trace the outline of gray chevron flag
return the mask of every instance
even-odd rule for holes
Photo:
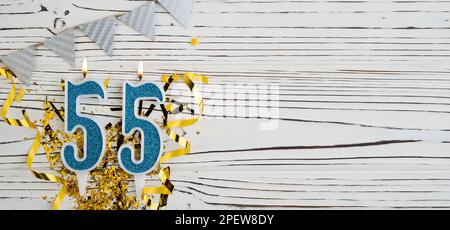
[[[35,50],[33,46],[27,48],[11,54],[1,58],[1,59],[8,68],[13,71],[14,74],[24,83],[28,84],[30,81],[32,77],[32,73],[34,68],[35,56]]]
[[[73,31],[74,30],[70,29],[47,40],[42,43],[49,48],[58,55],[65,61],[73,67],[75,67],[75,60],[74,39]]]
[[[191,0],[158,0],[159,3],[177,20],[183,27],[187,27],[191,12],[192,4]]]
[[[114,35],[115,30],[116,20],[115,16],[105,18],[89,23],[80,26],[80,29],[92,39],[96,42],[95,43],[105,51],[107,55],[112,56]]]
[[[151,2],[146,4],[141,7],[130,12],[118,18],[134,29],[139,32],[143,34],[150,39],[153,40],[155,39],[155,2]]]

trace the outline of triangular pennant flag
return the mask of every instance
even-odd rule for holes
[[[24,83],[29,83],[32,77],[32,74],[34,66],[35,55],[35,51],[33,46],[27,48],[11,54],[1,58],[2,61],[6,64],[8,68],[12,70],[19,79]]]
[[[177,20],[182,26],[187,27],[191,12],[191,8],[192,4],[191,0],[158,0],[159,3]]]
[[[80,29],[92,39],[94,40],[96,44],[104,50],[108,54],[106,55],[112,56],[114,35],[116,20],[115,16],[111,16],[106,18],[89,23],[80,26]]]
[[[73,67],[75,67],[75,58],[74,43],[74,39],[73,30],[68,30],[49,39],[43,42],[43,44],[49,48],[62,58],[65,61]]]
[[[154,19],[155,15],[155,6],[154,2],[149,2],[151,3],[146,4],[141,7],[130,12],[118,18],[134,29],[143,34],[150,39],[154,41],[155,35],[155,23]]]

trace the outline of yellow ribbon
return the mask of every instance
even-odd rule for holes
[[[165,128],[166,133],[169,137],[171,139],[179,144],[182,148],[166,153],[160,158],[160,164],[170,159],[184,155],[190,152],[191,143],[185,139],[172,130],[171,128],[178,127],[183,127],[190,126],[194,124],[198,121],[198,118],[194,118],[190,119],[183,119],[179,120],[167,121],[167,124]],[[203,112],[203,108],[204,106],[203,99],[200,92],[196,86],[195,87],[194,81],[198,81],[202,83],[208,83],[208,78],[205,76],[192,73],[188,72],[183,75],[183,81],[189,88],[193,94],[195,102],[199,105],[200,113],[201,115]],[[172,83],[177,81],[179,79],[177,75],[170,76],[172,77],[163,76],[161,81],[165,82],[164,89],[166,92]]]
[[[53,182],[62,183],[62,178],[52,174],[46,173],[38,172],[32,169],[33,161],[41,144],[42,135],[36,126],[29,118],[25,110],[22,111],[24,119],[7,118],[7,114],[13,102],[13,101],[20,102],[25,92],[24,88],[20,89],[18,94],[16,94],[16,86],[14,82],[14,78],[11,72],[2,67],[0,69],[0,75],[11,82],[11,88],[6,100],[3,106],[1,111],[1,115],[3,119],[8,125],[26,127],[32,129],[36,131],[36,136],[31,147],[30,148],[27,155],[27,166],[32,175],[39,179],[48,181]],[[55,199],[53,203],[53,209],[58,209],[66,193],[66,189],[64,185],[63,185],[59,193]]]
[[[160,159],[159,165],[170,159],[190,153],[191,143],[171,129],[177,127],[179,128],[194,125],[198,120],[198,118],[174,120],[168,121],[169,112],[170,113],[175,110],[173,104],[171,104],[175,101],[168,98],[169,104],[165,106],[167,113],[164,118],[166,124],[163,128],[170,139],[179,144],[181,148],[165,153]],[[159,187],[147,187],[143,189],[142,198],[144,206],[150,206],[150,209],[157,210],[166,205],[168,196],[172,193],[174,187],[170,180],[170,167],[163,168],[165,169],[160,168],[158,172],[159,177],[163,185]],[[199,105],[200,113],[202,115],[204,105],[202,95],[194,83],[194,81],[204,83],[208,83],[208,77],[201,75],[188,72],[183,75],[183,81],[185,85],[187,85],[194,96],[194,101]],[[171,84],[179,80],[179,75],[175,74],[170,76],[163,75],[161,80],[165,83],[163,89],[165,92],[170,88]],[[147,195],[151,194],[160,194],[159,204],[152,202]],[[178,108],[183,106],[188,107],[186,105],[181,104]],[[194,114],[196,112],[192,110]]]

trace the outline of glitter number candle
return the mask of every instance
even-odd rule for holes
[[[98,123],[88,117],[89,116],[82,115],[78,107],[80,98],[85,97],[96,97],[102,100],[106,98],[106,91],[102,85],[95,81],[89,80],[84,80],[76,84],[70,81],[67,82],[67,86],[65,88],[65,132],[70,133],[74,133],[78,127],[83,130],[84,142],[83,157],[79,156],[77,147],[75,143],[65,143],[62,147],[62,162],[68,169],[76,173],[79,191],[80,195],[84,195],[86,190],[87,178],[88,173],[98,165],[102,158],[106,146],[104,139],[105,136],[102,128],[99,127]],[[84,79],[87,74],[87,62],[84,58],[82,70]]]
[[[155,100],[159,103],[163,103],[164,99],[164,95],[160,88],[155,85],[155,84],[147,82],[138,84],[134,86],[127,82],[124,82],[123,87],[123,104],[122,131],[124,135],[131,135],[133,131],[138,130],[141,134],[141,156],[139,160],[135,159],[131,145],[122,145],[118,152],[119,165],[127,172],[135,176],[136,195],[138,199],[140,199],[145,180],[145,174],[154,169],[161,155],[161,137],[156,124],[147,119],[139,118],[136,105],[139,99],[148,99]]]

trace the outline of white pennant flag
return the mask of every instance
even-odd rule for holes
[[[89,23],[80,26],[80,29],[92,39],[94,40],[96,44],[104,50],[108,54],[106,55],[112,56],[113,48],[113,43],[116,21],[115,16],[112,16],[102,19]]]
[[[49,39],[43,42],[43,44],[49,48],[58,55],[65,61],[73,67],[75,67],[75,58],[74,43],[74,39],[73,30],[68,30]]]
[[[35,50],[33,46],[27,48],[11,54],[1,58],[1,59],[14,74],[24,83],[28,84],[30,81],[32,77],[32,73],[34,68],[35,56]]]
[[[158,0],[159,3],[185,28],[188,26],[188,22],[190,17],[192,5],[192,1],[190,0]]]
[[[149,2],[151,3],[145,4],[141,7],[130,12],[118,18],[134,29],[139,32],[143,34],[150,39],[153,40],[155,39],[155,6],[154,2]]]

